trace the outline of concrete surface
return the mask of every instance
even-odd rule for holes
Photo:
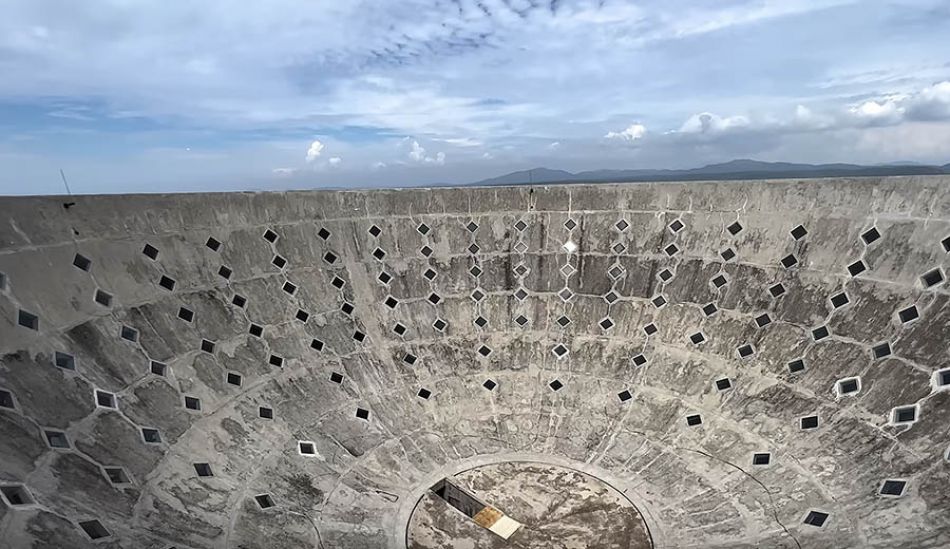
[[[950,546],[950,397],[939,370],[950,367],[950,309],[944,280],[929,287],[920,277],[936,269],[945,279],[950,261],[950,177],[883,178],[414,190],[19,198],[0,199],[0,404],[0,442],[0,493],[26,491],[28,505],[0,498],[0,537],[9,548],[402,548],[412,507],[434,480],[498,458],[529,455],[609,481],[639,508],[658,548],[851,547],[934,548]],[[900,496],[880,494],[886,480],[904,481]],[[893,422],[900,407],[915,415],[912,423]],[[802,417],[818,416],[818,428],[801,430]],[[873,348],[887,341],[891,354],[875,359]],[[847,268],[860,259],[867,269],[853,277]],[[873,226],[880,235],[868,244],[861,237]],[[756,453],[769,453],[768,465],[753,464]],[[780,282],[785,293],[773,298],[768,289]],[[798,240],[790,233],[800,224],[807,232]]]

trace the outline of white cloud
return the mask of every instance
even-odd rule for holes
[[[430,164],[443,165],[445,162],[445,156],[444,152],[437,152],[435,156],[428,155],[426,149],[419,144],[416,140],[407,137],[403,141],[404,144],[408,145],[408,157],[411,162],[421,164]]]
[[[647,131],[645,126],[639,123],[633,123],[625,129],[619,132],[609,131],[604,137],[608,139],[614,139],[632,142],[643,138]]]
[[[331,166],[337,166],[342,163],[342,158],[336,156],[334,157],[330,157],[328,160],[328,164]]]
[[[561,145],[562,144],[558,141],[554,141],[547,146],[548,149],[553,150],[557,150]]]
[[[306,161],[310,163],[314,162],[321,154],[324,148],[324,144],[318,140],[314,140],[310,145],[307,151],[306,156]]]
[[[919,120],[941,120],[950,119],[950,81],[942,81],[924,89],[908,100],[906,108],[908,118]]]
[[[888,125],[897,123],[903,118],[904,110],[900,103],[900,98],[887,98],[879,101],[869,100],[860,103],[849,108],[849,112],[856,122],[860,124],[873,125]]]
[[[724,117],[708,112],[704,112],[690,116],[675,133],[692,134],[701,134],[705,135],[716,134],[745,129],[750,126],[750,120],[746,117],[741,115]]]
[[[273,174],[280,177],[288,177],[293,175],[299,171],[295,168],[285,167],[281,167],[275,168],[272,171]]]

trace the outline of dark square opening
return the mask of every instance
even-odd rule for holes
[[[34,503],[34,500],[24,486],[20,485],[13,486],[0,486],[0,490],[10,505],[14,506],[29,505]]]
[[[720,256],[722,257],[724,261],[730,261],[736,257],[735,251],[731,248],[726,248],[720,252]]]
[[[310,314],[302,309],[298,309],[295,315],[296,320],[305,323],[308,321]]]
[[[143,249],[143,254],[153,260],[156,260],[159,254],[159,250],[150,244],[146,243]]]
[[[868,245],[879,239],[881,236],[880,232],[874,227],[873,227],[862,233],[861,237],[865,244]]]
[[[764,327],[771,323],[772,321],[770,317],[766,312],[762,314],[755,317],[755,321],[756,325],[760,328]]]
[[[716,386],[719,391],[724,391],[730,389],[732,385],[731,381],[727,378],[723,378],[716,381]]]
[[[80,269],[84,271],[89,271],[91,267],[91,260],[82,255],[77,253],[74,257],[73,265]]]
[[[675,233],[680,231],[680,230],[684,228],[684,224],[678,219],[675,220],[669,224],[669,229],[673,232]]]
[[[631,399],[632,399],[632,394],[628,391],[630,390],[625,390],[619,393],[618,392],[618,397],[621,402],[625,402]]]
[[[797,258],[793,254],[789,254],[781,260],[781,264],[786,268],[790,268],[798,263]]]
[[[388,308],[393,309],[398,305],[399,301],[393,297],[392,296],[388,296],[384,302],[384,303]]]
[[[915,421],[917,413],[916,407],[912,406],[895,408],[894,413],[894,423],[909,423]]]
[[[13,396],[11,392],[6,390],[0,389],[0,407],[11,409],[15,408]]]
[[[466,225],[466,229],[470,232],[474,233],[479,227],[477,223],[473,221],[471,221]]]
[[[116,398],[114,394],[99,390],[96,390],[96,401],[98,406],[103,407],[115,409],[117,406],[116,402]]]
[[[184,398],[184,403],[186,408],[191,410],[200,411],[201,409],[201,404],[200,399],[194,397],[186,396]]]
[[[477,265],[473,265],[469,271],[471,276],[477,278],[483,273],[483,270]]]
[[[564,227],[569,230],[572,230],[577,227],[577,223],[572,219],[569,218],[564,224]]]
[[[422,388],[418,391],[417,396],[423,399],[428,399],[431,395],[431,391],[427,390],[429,389]]]
[[[479,354],[484,357],[488,357],[492,352],[492,349],[484,345],[483,345],[478,348],[478,354]]]
[[[472,254],[476,254],[480,251],[480,247],[475,243],[473,243],[468,247],[468,251]]]
[[[336,255],[332,252],[326,252],[323,257],[324,261],[329,264],[334,264],[337,260],[338,259]]]
[[[268,407],[259,407],[259,417],[266,419],[274,419],[274,414],[273,409]]]
[[[835,308],[839,308],[849,303],[849,299],[845,292],[841,292],[831,297],[831,303]]]
[[[488,320],[481,316],[478,316],[474,321],[475,325],[481,328],[483,328],[488,324]]]
[[[437,275],[436,271],[430,268],[427,268],[423,273],[423,277],[430,281],[434,280],[434,279]]]
[[[819,341],[829,336],[830,332],[826,326],[821,326],[812,330],[812,336],[815,341]]]
[[[97,520],[92,520],[79,522],[80,527],[89,538],[94,540],[109,537],[111,536],[110,532]]]
[[[614,322],[609,317],[602,319],[599,323],[600,327],[604,330],[608,330],[614,326]]]
[[[301,454],[306,455],[312,455],[316,454],[315,445],[311,442],[300,441],[299,444],[299,450]]]
[[[65,369],[71,370],[75,370],[76,365],[75,358],[71,355],[61,352],[57,351],[54,355],[54,362],[56,366]]]
[[[661,295],[662,296],[657,296],[652,299],[651,301],[653,305],[657,308],[660,308],[664,306],[667,302],[666,298],[665,297]]]
[[[293,295],[297,290],[297,286],[290,282],[288,281],[283,284],[282,289],[285,292],[291,295]]]
[[[514,228],[520,232],[524,231],[528,226],[528,224],[523,220],[519,220],[514,224]]]
[[[48,431],[50,430],[44,432],[45,436],[50,447],[54,448],[65,449],[70,448],[70,443],[65,433],[60,431]]]
[[[571,322],[571,320],[567,317],[563,315],[556,320],[557,324],[563,328],[564,327],[568,326]]]
[[[423,223],[419,224],[416,229],[420,234],[425,235],[429,233],[431,229],[430,228],[427,224]]]
[[[816,429],[819,425],[819,416],[807,416],[800,419],[800,423],[801,429]]]
[[[549,383],[550,388],[554,391],[556,391],[560,390],[563,386],[563,385],[559,380],[555,379]]]
[[[206,246],[213,251],[217,252],[220,248],[221,242],[210,236],[206,242]]]
[[[818,527],[822,527],[824,523],[825,523],[829,516],[828,514],[823,512],[817,511],[809,511],[809,512],[805,519],[804,518],[804,523],[813,526]]]
[[[249,327],[249,334],[256,337],[261,337],[263,333],[263,327],[259,325],[255,324],[251,324]]]
[[[416,363],[418,359],[414,354],[408,353],[402,358],[404,362],[410,365],[412,365]]]
[[[131,482],[125,470],[119,467],[104,467],[103,469],[107,477],[112,484],[117,485],[130,484]]]
[[[781,283],[777,283],[769,287],[769,292],[774,299],[784,294],[786,291],[785,287]]]
[[[875,358],[878,359],[886,357],[890,355],[892,351],[890,346],[888,342],[883,342],[872,347],[872,351]]]
[[[420,249],[420,253],[425,257],[428,257],[432,255],[433,251],[429,246],[424,246]]]
[[[138,331],[128,326],[122,326],[120,332],[120,336],[121,338],[131,342],[136,342],[138,338]]]
[[[317,235],[323,240],[327,240],[331,235],[331,233],[325,228],[321,227],[318,231]]]
[[[695,415],[690,415],[686,417],[686,421],[688,426],[696,426],[702,424],[702,417],[698,414],[693,414]]]
[[[950,236],[948,236],[941,241],[941,243],[945,251],[946,252],[950,253]]]
[[[528,322],[528,318],[523,315],[519,315],[519,316],[515,318],[515,322],[520,326],[525,326]]]
[[[942,272],[938,267],[928,272],[921,276],[921,280],[925,288],[929,288],[939,284],[944,281],[944,276]]]
[[[669,256],[674,256],[677,252],[678,254],[679,248],[675,244],[671,244],[664,248],[664,252]]]
[[[310,346],[313,349],[317,351],[322,351],[324,347],[325,343],[318,339],[312,339]]]
[[[267,509],[275,506],[272,497],[267,494],[255,495],[255,500],[261,509]]]
[[[370,234],[374,237],[378,237],[382,232],[382,231],[378,226],[374,224],[368,230],[369,234]]]
[[[673,273],[668,269],[663,269],[658,275],[661,280],[665,282],[666,282],[673,278]]]
[[[363,342],[366,338],[366,334],[358,330],[353,333],[353,339],[358,342]]]
[[[213,476],[213,473],[211,467],[208,463],[193,463],[196,472],[199,477],[209,477]]]
[[[857,379],[846,379],[838,382],[838,387],[839,393],[843,395],[855,393],[859,391],[859,385]]]
[[[632,360],[635,366],[642,366],[647,363],[647,358],[642,354],[638,354],[633,357]]]
[[[189,309],[181,306],[178,312],[178,317],[183,320],[187,322],[192,322],[194,319],[195,313]]]
[[[393,332],[397,335],[402,336],[406,334],[407,330],[406,326],[400,323],[396,323],[393,328]]]
[[[430,294],[427,299],[430,303],[434,304],[434,305],[439,303],[442,299],[438,294],[434,293],[430,293]]]
[[[796,359],[791,361],[786,365],[791,373],[797,373],[802,371],[806,368],[804,362],[802,359]]]
[[[903,494],[907,482],[900,480],[885,480],[880,490],[880,495],[899,496]]]
[[[919,318],[919,313],[915,305],[909,307],[899,311],[899,317],[902,323],[906,323]]]
[[[392,280],[392,276],[388,273],[384,271],[380,272],[377,278],[382,284],[388,284]]]
[[[497,383],[490,379],[488,379],[482,384],[484,388],[490,391],[492,391],[497,385]]]
[[[658,328],[657,327],[654,323],[651,323],[644,326],[643,330],[646,335],[652,335],[658,332]]]
[[[142,428],[143,440],[148,443],[161,443],[161,438],[160,434],[158,430],[153,428]]]
[[[214,353],[215,349],[215,344],[209,340],[203,339],[201,343],[201,351],[208,353]]]
[[[341,310],[344,314],[351,315],[355,309],[354,305],[348,302],[345,302],[341,304]]]
[[[743,230],[743,226],[737,221],[727,226],[727,230],[730,234],[735,235]]]
[[[558,357],[560,358],[564,356],[568,353],[568,351],[567,347],[562,344],[557,344],[553,349],[554,354]]]
[[[725,276],[721,275],[717,275],[712,279],[712,283],[718,288],[720,288],[727,284],[727,280]]]
[[[441,319],[437,318],[433,323],[433,328],[436,330],[441,332],[445,330],[447,326],[447,322]]]
[[[701,332],[697,332],[691,335],[690,336],[690,341],[695,344],[699,344],[704,342],[705,341],[705,337]]]
[[[267,229],[263,235],[263,238],[269,242],[274,243],[278,238],[278,234],[273,231],[274,230],[268,229]]]
[[[718,307],[713,303],[708,303],[701,308],[705,316],[710,316],[714,314],[718,311]]]
[[[737,350],[740,357],[745,358],[754,354],[754,348],[750,345],[747,344],[740,346]]]
[[[33,330],[38,330],[39,318],[35,315],[21,309],[18,312],[18,324],[23,327]]]
[[[111,306],[112,301],[114,296],[100,289],[97,289],[94,296],[94,299],[97,304],[107,307]]]
[[[176,281],[167,276],[163,275],[160,279],[159,284],[161,287],[169,291],[173,291],[176,284]]]
[[[768,465],[770,462],[770,453],[754,453],[752,463],[753,461],[753,465]]]
[[[218,274],[223,278],[227,280],[232,276],[233,272],[229,267],[223,265],[219,267]]]
[[[356,413],[356,417],[360,419],[367,420],[369,416],[369,411],[365,409],[359,408],[357,408]]]
[[[279,255],[275,255],[272,259],[272,264],[279,269],[281,269],[285,267],[288,261],[283,257]]]
[[[342,383],[343,379],[343,375],[339,373],[335,372],[332,372],[330,376],[330,381],[338,384]]]
[[[803,238],[807,235],[807,231],[804,226],[798,225],[789,232],[795,240],[799,240]]]
[[[863,261],[860,260],[855,262],[848,265],[848,270],[851,276],[856,276],[868,269]]]
[[[229,372],[227,375],[227,383],[233,385],[238,386],[242,386],[242,377],[240,374]]]
[[[938,372],[937,377],[937,382],[938,386],[945,386],[950,385],[950,369],[946,369]]]
[[[284,358],[277,355],[270,354],[268,360],[270,365],[278,367],[282,367],[284,363]]]
[[[385,258],[386,254],[386,252],[382,249],[378,247],[373,250],[372,254],[374,258],[381,261]]]
[[[345,285],[345,280],[335,275],[331,281],[331,285],[338,289],[342,289]]]

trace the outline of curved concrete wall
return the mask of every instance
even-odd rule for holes
[[[657,547],[944,547],[950,544],[950,372],[950,311],[945,277],[950,267],[950,177],[366,191],[25,198],[0,201],[0,488],[0,537],[16,547],[236,548],[241,547],[399,547],[409,507],[438,472],[510,455],[538,456],[603,477],[626,492],[644,514]]]

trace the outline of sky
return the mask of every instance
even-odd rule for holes
[[[557,169],[689,168],[738,158],[809,163],[950,163],[950,3],[946,0],[647,0],[309,0],[171,2],[167,0],[0,0],[0,195],[63,193],[62,169],[74,194],[386,187],[470,182],[536,166]]]

